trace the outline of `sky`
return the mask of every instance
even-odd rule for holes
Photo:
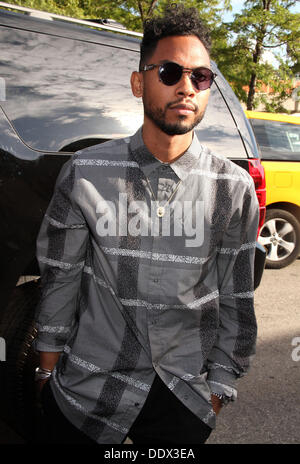
[[[244,2],[240,0],[231,0],[232,10],[232,12],[230,12],[226,13],[223,17],[224,22],[227,22],[233,19],[233,15],[240,12],[243,6]]]

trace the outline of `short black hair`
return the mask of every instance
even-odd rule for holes
[[[211,47],[211,42],[210,33],[207,27],[200,18],[197,8],[187,7],[180,3],[181,4],[173,4],[169,5],[164,9],[163,16],[156,16],[144,22],[144,32],[141,44],[140,57],[140,65],[139,69],[142,70],[142,68],[155,51],[158,41],[166,37],[175,36],[188,36],[193,35],[197,36],[209,54]]]

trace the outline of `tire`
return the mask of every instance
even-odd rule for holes
[[[27,442],[34,440],[35,435],[36,421],[38,413],[34,380],[34,372],[35,368],[38,364],[38,356],[33,349],[32,344],[36,334],[34,326],[34,319],[35,309],[39,299],[39,286],[35,281],[16,287],[10,300],[9,304],[1,314],[0,331],[0,335],[5,339],[6,347],[6,362],[1,362],[0,383],[0,411],[1,419],[15,432]]]
[[[280,269],[289,265],[300,255],[300,224],[296,217],[291,213],[287,211],[279,209],[270,209],[267,210],[265,222],[262,228],[261,228],[258,240],[267,250],[266,263],[266,268]]]

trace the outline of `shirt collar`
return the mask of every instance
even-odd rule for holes
[[[163,163],[156,158],[147,148],[144,143],[142,135],[142,127],[130,138],[130,151],[133,158],[138,164],[140,168],[146,177],[154,170],[166,163]],[[168,164],[179,178],[183,181],[189,176],[192,168],[199,164],[199,160],[203,149],[194,131],[192,143],[183,155],[175,161]]]

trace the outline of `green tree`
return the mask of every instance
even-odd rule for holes
[[[166,5],[179,3],[183,3],[188,7],[195,7],[199,10],[200,15],[204,22],[210,26],[213,31],[217,23],[221,23],[221,19],[224,9],[231,9],[230,0],[198,0],[190,0],[169,2],[169,0],[116,0],[112,2],[109,0],[101,0],[101,3],[97,0],[83,0],[81,3],[85,11],[90,17],[107,18],[112,18],[120,22],[130,29],[138,31],[142,31],[143,22],[153,15],[160,15]]]
[[[137,31],[142,31],[142,25],[144,21],[152,15],[157,5],[158,0],[100,0],[81,0],[81,4],[85,12],[85,16],[91,19],[100,18],[104,19],[105,18],[113,19],[121,23],[129,29]]]
[[[26,7],[81,19],[113,19],[121,23],[131,30],[142,31],[142,25],[144,20],[151,16],[159,0],[113,0],[60,0],[12,0],[10,3]]]
[[[84,18],[84,10],[81,8],[79,0],[10,0],[9,3],[30,8],[53,13],[66,16],[70,16],[80,18]]]
[[[161,14],[163,8],[171,3],[180,3],[180,1],[156,0],[91,0],[11,0],[11,3],[54,13],[86,19],[100,19],[109,18],[120,22],[130,29],[138,31],[142,31],[142,25],[145,20],[155,14]],[[221,19],[224,9],[231,9],[230,0],[186,0],[181,2],[188,6],[196,7],[199,11],[202,18],[211,28],[213,33],[218,24],[221,24]]]
[[[299,44],[300,32],[299,27],[300,15],[289,11],[297,2],[293,0],[245,0],[245,7],[240,14],[235,15],[233,22],[228,25],[228,30],[234,34],[234,42],[229,46],[224,48],[219,64],[222,71],[232,85],[239,98],[246,103],[247,109],[252,110],[262,101],[272,111],[281,109],[284,99],[289,96],[287,91],[292,85],[292,67],[299,56]],[[280,64],[278,68],[264,62],[264,51],[269,50],[276,51],[280,47],[285,49],[285,60],[279,58]],[[261,89],[263,84],[267,84],[274,90],[270,103],[263,94],[256,98],[256,91]]]

